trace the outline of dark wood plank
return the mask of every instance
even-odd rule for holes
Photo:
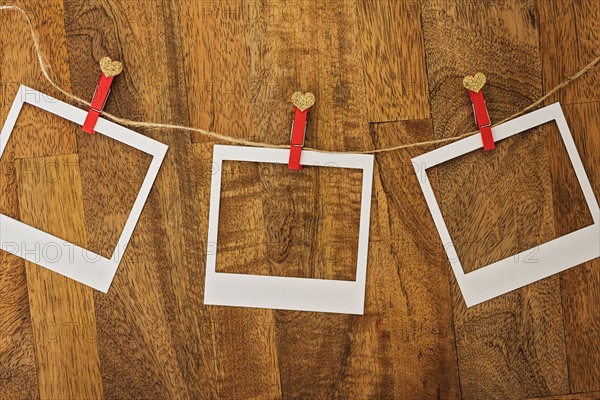
[[[542,397],[527,399],[530,400],[596,400],[600,399],[600,392],[581,392],[579,393],[571,394],[555,396]]]
[[[583,0],[579,1],[571,0],[537,0],[536,4],[539,11],[540,41],[543,64],[543,86],[545,93],[560,83],[566,78],[574,74],[594,59],[599,56],[598,45],[599,40],[597,33],[600,29],[600,11],[596,0]],[[553,97],[552,101],[559,101],[564,104],[596,101],[600,100],[600,69],[596,68],[588,73],[584,78],[572,84]]]
[[[594,260],[561,274],[561,285],[571,392],[600,390],[600,324],[597,317],[600,312],[600,260]],[[599,54],[597,50],[600,43],[597,33],[600,27],[600,11],[596,1],[537,1],[540,15],[540,29],[541,47],[544,63],[543,67],[544,89],[548,91],[566,77],[573,74]],[[600,176],[598,170],[600,163],[598,122],[600,107],[600,70],[593,70],[579,81],[574,83],[554,98],[562,103],[574,139],[597,198],[600,197]],[[554,182],[555,224],[562,235],[578,229],[582,220],[580,202],[567,192],[560,195],[560,190],[574,180],[564,173],[572,168],[565,168],[565,157],[554,157],[551,164]],[[554,147],[560,146],[560,142],[554,142]]]
[[[488,83],[484,89],[491,121],[497,121],[529,104],[541,95],[540,61],[536,7],[532,1],[502,1],[485,5],[467,1],[450,4],[440,1],[425,1],[422,12],[434,131],[436,137],[445,137],[463,133],[473,128],[472,108],[461,82],[465,75],[479,71],[487,75]],[[562,318],[559,278],[554,276],[474,307],[467,310],[454,278],[452,278],[453,307],[462,394],[464,399],[515,398],[568,393],[568,377]],[[543,241],[556,235],[553,224],[552,191],[549,163],[548,137],[541,131],[533,131],[501,142],[496,151],[488,153],[479,151],[438,167],[436,190],[443,215],[448,216],[449,230],[459,242],[457,248],[464,247],[463,255],[472,254],[479,245],[492,252],[498,246],[517,254],[519,248],[531,246],[531,232],[542,232],[538,238]],[[464,232],[477,229],[479,239],[466,243]],[[472,261],[477,266],[486,265],[481,256]],[[532,195],[528,187],[535,188],[537,195]]]
[[[570,389],[574,392],[596,390],[600,389],[600,322],[598,316],[600,312],[600,260],[596,259],[567,271],[561,275],[561,287],[570,381]],[[583,163],[593,187],[596,198],[600,198],[600,172],[598,168],[600,164],[600,102],[570,105],[563,107]],[[557,226],[566,234],[576,229],[581,218],[573,211],[556,215]],[[564,177],[564,160],[556,160],[554,166],[558,184],[565,184]],[[563,196],[563,201],[574,209],[578,206],[574,199]]]
[[[430,112],[422,28],[421,30],[420,3],[414,0],[388,0],[378,1],[358,0],[358,5],[360,28],[360,36],[362,47],[366,90],[367,90],[368,121],[373,122],[430,118]]]
[[[452,300],[449,283],[449,275],[444,252],[430,217],[418,181],[425,177],[416,175],[411,158],[433,148],[424,147],[377,155],[375,186],[376,205],[373,210],[367,300],[368,310],[382,313],[383,325],[389,329],[390,353],[391,360],[393,373],[395,398],[460,398],[461,393],[452,317]],[[373,125],[371,131],[376,147],[383,147],[429,139],[434,135],[430,119]]]

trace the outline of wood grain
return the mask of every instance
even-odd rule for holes
[[[3,348],[2,370],[7,372],[6,379],[0,379],[1,397],[11,399],[88,395],[96,393],[98,380],[86,382],[70,382],[71,377],[93,377],[96,348],[82,340],[81,331],[75,332],[70,328],[84,320],[93,322],[93,304],[86,309],[92,311],[92,318],[78,308],[79,302],[64,301],[80,293],[73,283],[58,280],[48,271],[39,271],[39,267],[25,269],[25,262],[2,253],[2,292],[10,293],[4,302],[2,324],[3,338],[7,339]],[[25,106],[16,125],[13,137],[2,158],[2,212],[21,220],[41,221],[40,227],[57,234],[70,235],[75,240],[81,239],[70,226],[60,228],[56,223],[59,219],[43,222],[35,211],[25,209],[18,192],[17,168],[14,160],[23,157],[35,157],[74,153],[76,149],[72,127],[65,121],[38,110],[31,106]],[[3,15],[2,33],[1,72],[3,92],[2,106],[4,118],[21,83],[48,93],[49,88],[36,65],[34,54],[24,50],[32,45],[27,28],[18,14]],[[44,47],[57,46],[53,54],[57,58],[47,60],[53,64],[53,74],[59,82],[69,89],[68,59],[66,53],[62,6],[60,2],[49,3],[46,7],[37,7],[32,3],[18,2],[28,13],[39,30],[40,41]],[[51,189],[55,171],[52,164],[47,164],[48,159],[39,159],[43,162],[29,164],[29,168],[21,171],[23,178]],[[73,336],[74,350],[86,350],[79,356],[63,351],[69,343],[65,340],[60,343],[52,343],[43,338],[55,327],[66,328]],[[32,279],[37,279],[40,288],[31,292]],[[34,195],[36,204],[44,203],[43,196]],[[89,370],[80,372],[78,368],[90,365]],[[52,287],[52,296],[47,292],[46,287]],[[62,134],[57,136],[53,126]]]
[[[3,251],[0,254],[0,302],[1,306],[0,319],[0,397],[8,399],[24,399],[28,397],[40,397],[37,381],[37,362],[34,349],[33,328],[30,315],[26,274],[23,260]],[[3,15],[3,22],[1,26],[0,42],[3,50],[0,54],[0,75],[2,79],[2,98],[0,118],[5,119],[17,93],[19,80],[26,78],[24,69],[20,68],[14,63],[7,62],[7,59],[19,57],[20,48],[18,43],[8,43],[8,25],[19,27],[19,19],[17,15]],[[18,217],[17,183],[14,162],[16,148],[7,147],[0,161],[0,212],[9,216]],[[25,34],[25,30],[16,28],[16,34]],[[14,75],[14,81],[4,78]]]
[[[598,304],[600,297],[600,260],[597,259],[567,271],[561,275],[561,288],[563,308],[571,391],[578,392],[600,389],[600,322],[598,318],[600,311]],[[592,184],[597,199],[600,195],[600,178],[597,167],[600,163],[600,116],[600,103],[595,103],[568,105],[564,109],[576,143]],[[563,232],[567,233],[574,230],[580,219],[575,212],[557,214],[556,218],[557,224]],[[553,166],[556,178],[559,183],[564,164],[557,161]],[[563,210],[566,203],[575,209],[576,205],[572,199],[562,196]]]
[[[334,166],[317,167],[313,166],[304,167],[300,173],[289,170],[286,164],[253,163],[228,161],[223,164],[219,224],[219,237],[217,249],[217,272],[245,273],[322,279],[355,280],[361,206],[362,170],[339,169]]]
[[[370,278],[367,289],[367,305],[370,310],[379,310],[389,330],[391,352],[389,354],[393,364],[394,398],[461,398],[452,313],[452,302],[449,283],[449,271],[445,265],[445,255],[436,235],[431,234],[435,229],[417,181],[424,178],[422,174],[416,175],[411,159],[425,149],[414,149],[391,153],[378,157],[374,186],[376,205],[373,209],[371,237]],[[399,142],[408,142],[427,139],[434,135],[430,119],[372,125],[371,134],[375,145],[383,147]]]
[[[368,117],[370,122],[379,122],[430,118],[430,112],[423,40],[423,33],[421,28],[420,5],[417,1],[401,1],[389,0],[377,1],[359,0],[358,7],[360,29],[367,96]]]
[[[250,74],[267,82],[277,82],[281,93],[266,91],[259,86],[253,88],[252,120],[256,139],[280,143],[288,142],[291,117],[288,97],[294,90],[311,91],[317,96],[316,105],[311,109],[307,130],[306,145],[338,150],[360,148],[368,145],[368,131],[366,115],[365,88],[361,83],[362,75],[361,50],[356,40],[359,28],[355,2],[323,3],[303,1],[298,3],[300,10],[292,9],[293,19],[286,18],[287,14],[277,12],[277,3],[264,3],[254,24],[246,23],[246,40],[259,57],[250,60]],[[387,356],[387,325],[378,318],[378,313],[367,305],[366,318],[280,311],[274,312],[276,345],[281,380],[281,396],[285,398],[360,398],[380,395],[384,397],[393,393],[394,387],[389,370],[384,367]],[[279,176],[272,174],[262,179],[265,185],[275,187]],[[298,206],[310,215],[314,215],[310,205],[314,200]],[[327,193],[322,181],[314,183],[319,193]],[[338,181],[347,170],[331,170]],[[326,204],[328,195],[321,195],[319,203]],[[268,200],[268,192],[263,198],[263,203]],[[373,367],[366,373],[366,364]],[[265,220],[266,227],[273,223]],[[276,215],[266,215],[273,220]]]
[[[528,399],[529,400],[596,400],[600,399],[600,392],[578,392],[578,393],[556,396],[551,396]]]
[[[600,29],[600,10],[595,0],[571,1],[554,1],[536,0],[536,6],[539,11],[540,31],[540,45],[542,50],[544,91],[547,91],[560,83],[563,79],[576,73],[582,66],[587,64],[600,55],[598,48],[598,37],[597,33]],[[563,104],[580,103],[599,101],[600,70],[596,69],[588,74],[585,78],[574,83],[556,95],[552,101],[559,101]]]
[[[183,35],[184,47],[189,50],[184,53],[186,79],[192,99],[199,98],[199,102],[189,101],[187,105],[192,123],[210,127],[221,132],[231,132],[234,136],[251,138],[254,134],[250,109],[251,99],[249,83],[250,79],[247,63],[248,55],[244,34],[245,18],[249,17],[247,8],[240,2],[229,1],[219,2],[192,2],[181,2],[180,7],[182,15],[188,15],[183,24],[188,35]],[[204,334],[213,338],[203,357],[202,380],[208,380],[213,398],[229,397],[236,398],[277,398],[281,392],[273,314],[271,310],[250,310],[231,308],[201,306],[203,311]],[[209,191],[213,168],[212,161],[212,146],[202,137],[195,135],[191,139],[199,144],[195,145],[198,197],[191,210],[199,210],[202,220],[194,227],[203,247],[202,255],[194,263],[200,263],[201,271],[199,286],[204,284],[205,251],[214,251],[206,241]],[[223,57],[212,57],[220,53]]]
[[[473,152],[429,169],[445,188],[462,188],[472,184],[479,189],[467,191],[456,190],[449,195],[445,192],[440,193],[440,201],[445,202],[444,215],[453,243],[464,270],[467,273],[524,251],[524,265],[537,263],[538,246],[565,234],[592,224],[593,220],[576,177],[556,123],[551,122],[501,142],[493,152]],[[555,218],[571,215],[573,222],[570,230],[566,232],[557,228]],[[547,167],[550,162],[561,164],[560,176],[551,174]],[[522,161],[530,158],[535,161],[528,164]],[[540,196],[544,191],[548,191],[547,195]]]
[[[26,262],[27,278],[31,318],[34,328],[40,397],[52,399],[67,398],[102,398],[102,388],[95,325],[94,305],[92,289],[30,262]],[[15,165],[18,186],[20,215],[23,222],[31,226],[35,220],[40,229],[47,231],[51,227],[57,230],[56,235],[71,243],[80,243],[84,249],[86,244],[85,221],[83,213],[81,181],[78,172],[78,155],[68,155],[45,158],[32,158],[17,161]],[[49,161],[55,166],[56,180],[42,182],[28,172],[47,164]],[[51,257],[57,252],[65,250],[62,242],[32,249],[37,257]],[[60,205],[65,213],[57,213],[51,206]]]
[[[502,1],[483,7],[471,2],[458,2],[448,7],[441,1],[429,1],[424,4],[423,18],[433,121],[436,138],[458,134],[473,126],[472,108],[460,81],[464,75],[478,71],[485,71],[488,83],[484,89],[491,120],[495,121],[513,113],[541,95],[541,69],[535,4],[530,1]],[[469,309],[465,305],[454,278],[452,278],[453,308],[461,385],[463,398],[518,398],[565,393],[569,388],[559,278],[554,276]],[[439,166],[445,170],[434,186],[443,215],[454,215],[449,221],[449,231],[463,243],[470,237],[468,253],[478,245],[489,250],[476,251],[477,265],[485,265],[483,260],[491,252],[493,257],[517,253],[518,249],[532,245],[529,233],[536,230],[540,236],[532,238],[544,240],[555,235],[547,135],[531,132],[501,141],[496,151],[486,154],[482,149],[467,156],[465,165],[459,161]],[[474,223],[480,235],[464,235]],[[516,185],[518,193],[508,192]],[[494,200],[505,192],[507,197]],[[498,246],[511,251],[497,251]],[[491,25],[485,21],[499,21]]]
[[[342,399],[456,399],[600,399],[599,267],[598,259],[467,310],[420,190],[411,158],[435,147],[429,146],[378,155],[375,160],[365,316],[355,316],[202,305],[206,252],[216,250],[206,241],[214,140],[189,132],[145,129],[140,132],[168,144],[170,149],[108,295],[96,292],[3,252],[0,260],[0,398],[215,399],[337,398]],[[313,2],[308,0],[280,1],[63,1],[19,3],[32,15],[54,78],[81,97],[91,98],[98,76],[97,61],[106,54],[125,63],[124,73],[116,79],[106,110],[131,119],[185,124],[271,144],[288,144],[292,117],[291,94],[297,90],[314,92],[318,100],[309,113],[306,146],[351,151],[447,137],[473,129],[472,109],[461,83],[463,75],[480,70],[489,78],[485,93],[493,122],[522,108],[597,56],[599,10],[594,1],[532,0],[469,1],[426,0]],[[354,280],[361,173],[339,168],[310,167],[291,172],[283,165],[228,162],[224,164],[217,269],[228,272]],[[549,124],[501,142],[494,152],[476,152],[430,170],[429,176],[466,271],[590,224],[590,219],[555,128]],[[99,135],[85,136],[75,125],[26,105],[0,164],[0,211],[106,255],[111,253],[146,172],[151,157]],[[45,82],[36,65],[27,32],[15,13],[0,13],[0,119],[4,119],[20,82],[60,98]],[[593,72],[554,98],[560,99],[596,195],[600,197],[598,71]]]
[[[203,2],[184,1],[179,4],[179,12],[187,17],[182,19],[182,32],[183,54],[185,61],[185,76],[189,98],[194,100],[188,102],[190,121],[195,126],[200,126],[219,132],[228,132],[233,137],[250,138],[253,134],[253,128],[251,124],[250,109],[252,98],[250,91],[253,86],[263,90],[273,90],[275,82],[260,80],[261,76],[257,76],[258,81],[254,82],[248,72],[249,58],[260,50],[260,46],[255,47],[247,46],[244,33],[245,17],[257,18],[255,7],[259,5],[254,2],[247,5],[233,0]],[[193,142],[205,142],[210,139],[198,134],[192,134]],[[255,56],[255,62],[260,62],[260,57]],[[279,6],[279,2],[272,2]]]
[[[600,389],[600,323],[597,317],[600,313],[598,300],[600,295],[600,260],[594,260],[561,274],[561,287],[571,392],[581,392]],[[586,59],[598,56],[599,39],[596,33],[600,26],[600,12],[595,1],[571,2],[542,2],[538,3],[540,15],[540,39],[545,61],[543,70],[544,86],[546,90],[565,76],[573,73]],[[562,103],[571,131],[597,198],[600,194],[598,167],[600,160],[600,133],[598,129],[600,89],[600,71],[593,71],[589,75],[555,97]],[[554,156],[551,166],[554,181],[553,194],[557,230],[564,234],[574,231],[581,220],[577,199],[559,190],[574,179],[565,176],[564,160]]]
[[[105,394],[110,398],[210,398],[210,387],[199,384],[211,376],[202,372],[203,357],[201,339],[205,334],[197,311],[202,309],[200,285],[197,280],[200,276],[200,246],[192,241],[196,236],[199,217],[194,208],[194,172],[191,167],[190,135],[172,132],[144,132],[170,145],[170,149],[133,239],[134,244],[127,253],[109,296],[96,294],[99,344],[105,351],[100,355]],[[90,54],[110,52],[117,58],[125,60],[125,70],[129,72],[114,90],[107,108],[126,109],[139,119],[170,121],[188,124],[185,95],[182,89],[181,59],[171,57],[182,47],[173,27],[178,26],[174,5],[155,2],[128,3],[116,2],[90,2],[70,5],[66,8],[70,57],[80,59]],[[73,66],[73,87],[93,89],[95,75]],[[96,48],[95,41],[107,44]],[[158,40],[146,40],[156,35]]]

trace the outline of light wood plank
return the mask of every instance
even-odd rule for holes
[[[255,134],[250,108],[252,83],[248,64],[253,58],[245,40],[244,28],[250,7],[258,6],[257,2],[249,5],[234,1],[204,2],[187,1],[180,4],[183,32],[182,39],[185,49],[184,58],[186,69],[186,78],[191,98],[199,100],[188,102],[190,121],[194,125],[239,137],[250,138]],[[281,391],[273,316],[272,310],[254,310],[225,307],[202,307],[200,318],[207,334],[212,336],[212,342],[204,345],[203,378],[215,397],[228,398],[279,398]],[[195,262],[200,264],[203,277],[206,257],[204,250],[211,245],[206,243],[209,190],[213,170],[211,141],[199,135],[192,135],[192,141],[200,143],[195,146],[198,193],[199,199],[192,208],[204,219],[197,227],[198,242],[204,246],[202,256]],[[258,201],[248,201],[258,206],[247,218],[253,220],[259,220],[262,213],[259,196]],[[263,265],[253,266],[252,271],[266,271]],[[203,278],[200,291],[203,295]]]
[[[190,122],[194,126],[241,138],[249,138],[253,136],[253,128],[250,116],[251,97],[250,92],[253,87],[263,90],[273,90],[278,82],[265,81],[248,75],[249,62],[261,63],[260,54],[256,54],[257,50],[247,45],[244,39],[244,29],[245,17],[257,18],[256,2],[244,4],[234,0],[214,1],[194,1],[187,0],[180,3],[182,30],[183,56],[185,60],[185,76],[189,98],[188,103]],[[193,142],[205,142],[211,140],[195,132],[192,136]],[[277,7],[283,6],[277,2]]]
[[[48,388],[39,389],[37,373],[52,373],[38,364],[35,351],[33,328],[29,310],[28,283],[25,271],[25,262],[21,259],[0,251],[0,302],[2,309],[0,316],[0,396],[4,399],[22,399],[36,398],[45,393]],[[11,139],[0,162],[0,210],[7,215],[19,219],[17,184],[14,159],[21,157],[32,157],[72,153],[77,150],[72,129],[65,120],[53,117],[30,106],[24,106]],[[17,93],[20,84],[25,84],[50,95],[57,95],[43,79],[33,52],[29,50],[32,45],[28,28],[24,25],[22,16],[13,11],[1,13],[0,42],[2,50],[0,54],[1,104],[0,120],[4,121],[6,115]],[[68,60],[66,54],[61,2],[53,2],[39,8],[34,3],[17,1],[13,3],[25,9],[39,33],[40,42],[45,50],[46,60],[52,64],[52,76],[65,87],[69,88]],[[48,170],[44,168],[38,171],[27,171],[38,178]],[[45,126],[52,126],[60,131],[62,135],[51,129],[39,129]],[[51,54],[46,51],[54,47]]]

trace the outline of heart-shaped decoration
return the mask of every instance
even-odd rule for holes
[[[482,89],[486,82],[486,77],[483,73],[479,72],[472,76],[470,75],[464,77],[463,82],[463,86],[467,89],[477,93]]]
[[[110,57],[103,57],[100,61],[100,68],[106,77],[110,77],[115,76],[121,73],[123,68],[122,63],[118,61],[112,61]]]
[[[300,111],[304,111],[314,105],[315,101],[315,95],[309,92],[303,94],[300,92],[295,92],[292,96],[292,102]]]

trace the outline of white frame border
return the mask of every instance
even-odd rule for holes
[[[218,170],[212,175],[208,235],[208,244],[204,304],[309,311],[355,314],[363,314],[365,295],[373,169],[374,158],[372,155],[331,153],[308,151],[302,151],[301,165],[361,169],[363,172],[356,280],[350,281],[254,275],[216,272],[217,245],[221,187],[222,164],[223,160],[288,164],[289,150],[238,146],[215,145],[213,149],[213,166]]]
[[[450,254],[454,246],[440,210],[433,190],[426,175],[426,169],[463,155],[483,147],[479,133],[412,159],[413,164],[430,211],[467,306],[470,307],[593,259],[600,257],[600,210],[571,134],[560,104],[555,103],[492,128],[494,140],[499,141],[551,121],[555,120],[593,219],[593,224],[535,247],[538,251],[535,255],[539,262],[535,263],[527,263],[527,256],[534,249],[530,249],[465,274],[457,254]]]
[[[4,215],[0,214],[0,248],[8,252],[103,292],[107,292],[125,252],[169,146],[105,119],[99,118],[95,127],[96,132],[153,156],[151,163],[111,258],[106,258],[47,233]],[[87,112],[25,86],[21,85],[8,114],[0,135],[0,160],[3,154],[23,105],[26,103],[61,117],[81,126],[83,125]],[[37,249],[47,246],[64,246],[55,259],[51,259],[32,249]]]

